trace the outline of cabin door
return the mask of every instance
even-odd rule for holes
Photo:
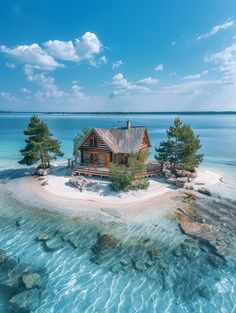
[[[91,152],[90,155],[90,163],[96,165],[97,165],[98,161],[98,153],[96,152]]]
[[[110,162],[110,153],[105,153],[104,158],[105,167],[106,166],[108,166]]]

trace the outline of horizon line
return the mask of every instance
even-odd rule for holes
[[[0,110],[0,114],[59,114],[64,115],[62,114],[84,115],[88,114],[95,115],[135,115],[139,115],[143,114],[148,115],[163,114],[170,114],[168,115],[175,114],[190,114],[188,115],[195,114],[236,114],[236,111],[211,111],[213,110],[207,111],[101,111],[95,112],[97,111],[91,112],[81,112],[73,111],[69,112],[65,111],[66,112],[60,111],[14,111]]]

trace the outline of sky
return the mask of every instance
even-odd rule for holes
[[[96,0],[56,0],[8,0],[0,2],[0,110],[31,111],[95,112],[100,111],[205,111],[236,110],[236,0],[200,0],[196,1],[182,0]]]

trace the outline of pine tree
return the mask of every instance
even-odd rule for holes
[[[154,157],[157,159],[163,164],[166,162],[169,162],[171,166],[171,171],[174,172],[178,169],[187,170],[194,170],[203,160],[203,155],[198,153],[198,151],[201,147],[201,143],[198,135],[195,135],[191,127],[187,124],[183,124],[179,118],[176,118],[173,125],[167,130],[167,140],[162,141],[156,151],[158,154]]]
[[[77,147],[82,141],[89,133],[91,131],[91,127],[85,126],[87,127],[84,127],[81,131],[76,134],[73,140],[73,155],[76,159],[80,157],[80,152],[77,148]]]
[[[60,141],[56,140],[52,138],[52,133],[50,132],[46,123],[40,120],[38,116],[34,115],[31,118],[29,123],[27,127],[24,131],[24,135],[28,136],[28,139],[25,140],[26,144],[25,148],[19,151],[23,157],[18,163],[30,166],[40,161],[41,162],[39,166],[43,168],[50,167],[50,161],[59,157],[64,156],[60,149]]]

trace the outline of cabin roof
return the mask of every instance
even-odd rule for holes
[[[143,138],[146,132],[148,139],[149,147],[151,146],[146,127],[141,126],[139,127],[135,127],[125,128],[127,127],[107,129],[101,128],[93,128],[86,138],[85,137],[84,141],[77,147],[80,148],[93,131],[104,141],[104,142],[113,153],[123,153],[128,154],[134,152],[139,152],[140,148]]]

